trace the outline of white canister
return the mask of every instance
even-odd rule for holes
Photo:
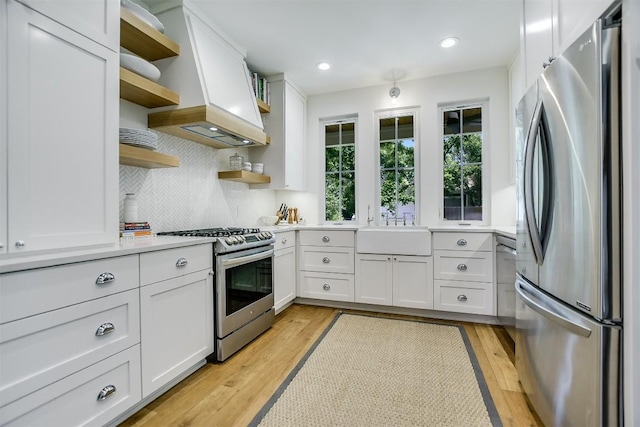
[[[138,222],[138,204],[135,193],[126,193],[124,201],[124,222],[129,223]]]

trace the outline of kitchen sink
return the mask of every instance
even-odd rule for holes
[[[427,226],[366,226],[358,229],[356,235],[356,249],[358,253],[383,254],[414,255],[431,255],[431,233]]]

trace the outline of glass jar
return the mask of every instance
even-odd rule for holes
[[[231,170],[242,170],[244,160],[243,156],[242,156],[237,153],[233,154],[235,155],[229,157],[229,166]]]

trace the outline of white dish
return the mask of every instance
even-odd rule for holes
[[[164,25],[152,14],[141,6],[129,0],[121,0],[121,5],[127,9],[150,26],[162,33],[164,33]]]
[[[124,53],[120,53],[120,65],[124,68],[142,76],[148,79],[153,81],[157,81],[160,77],[161,73],[159,69],[149,62],[137,56]]]

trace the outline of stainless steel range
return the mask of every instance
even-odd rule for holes
[[[262,232],[256,228],[214,228],[208,229],[192,230],[158,233],[160,235],[170,235],[208,237],[217,237],[214,247],[215,263],[215,327],[216,341],[215,359],[222,362],[272,326],[275,317],[273,288],[274,235],[269,232]]]

